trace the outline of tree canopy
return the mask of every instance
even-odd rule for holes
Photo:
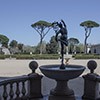
[[[18,43],[16,40],[12,40],[10,43],[10,47],[15,48],[17,47]]]
[[[9,38],[7,36],[0,34],[0,44],[2,44],[2,46],[7,47],[8,46]]]
[[[76,38],[69,38],[68,41],[69,44],[73,44],[74,45],[79,43],[79,40]]]
[[[33,27],[51,27],[52,24],[48,22],[40,20],[40,21],[37,22],[31,25]]]
[[[82,27],[87,28],[99,27],[100,25],[94,21],[88,20],[89,21],[85,21],[80,24],[80,26],[84,26]]]
[[[40,35],[42,39],[43,39],[50,29],[52,25],[51,23],[44,21],[41,20],[31,25]],[[46,28],[47,28],[46,32],[44,32]]]

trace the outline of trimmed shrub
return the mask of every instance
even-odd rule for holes
[[[35,54],[31,55],[16,55],[16,59],[58,59],[59,57],[59,55],[53,54],[54,55],[50,54],[41,54],[43,55],[38,54]]]
[[[5,59],[6,58],[5,55],[1,54],[0,55],[0,59]]]
[[[57,54],[41,54],[43,55],[37,54],[31,54],[33,55],[27,54],[19,54],[9,55],[5,55],[1,54],[0,57],[0,59],[12,58],[21,59],[58,59],[59,57],[59,55]]]
[[[94,54],[95,55],[91,54],[77,54],[72,56],[76,59],[100,59],[100,55],[96,55]]]

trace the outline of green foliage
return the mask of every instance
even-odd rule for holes
[[[13,58],[20,59],[58,59],[59,57],[59,55],[57,54],[45,54],[39,55],[41,54],[31,54],[33,55],[27,54],[20,54],[10,55],[6,55],[0,54],[0,59],[4,59],[9,58],[9,59]],[[87,55],[83,54],[76,54],[72,56],[76,59],[100,59],[100,55],[96,55],[88,54]]]
[[[23,52],[20,52],[26,54],[30,54],[31,51],[33,53],[35,50],[36,46],[32,46],[34,47],[27,45],[29,46],[25,46],[24,44],[23,48]]]
[[[19,43],[18,45],[18,49],[22,51],[23,51],[23,44]]]
[[[10,58],[8,59],[12,58],[16,58],[16,56],[14,55],[8,55],[0,54],[0,59],[3,59]]]
[[[0,59],[5,59],[6,58],[5,55],[1,54],[0,55]]]
[[[80,26],[87,27],[88,28],[99,27],[100,25],[94,21],[88,20],[89,21],[85,21],[80,24]]]
[[[34,54],[33,57],[33,59],[58,59],[59,57],[59,55],[57,54],[44,54],[42,55],[38,54]]]
[[[87,54],[77,54],[72,56],[76,59],[100,59],[100,55]]]
[[[75,49],[78,49],[79,52],[77,53],[83,53],[84,51],[84,44],[80,44],[82,43],[78,44],[77,48]]]
[[[79,40],[76,38],[69,38],[68,41],[69,44],[73,44],[74,45],[79,43]]]
[[[41,28],[42,27],[46,28],[44,27],[51,27],[53,25],[51,23],[41,20],[31,25],[33,28],[36,27],[40,28],[39,27]]]
[[[16,56],[16,59],[33,59],[33,56],[28,54],[16,54],[15,58]]]
[[[51,42],[47,44],[46,47],[46,52],[49,54],[57,54],[58,48],[58,44],[55,39],[55,36],[52,36],[50,41]]]
[[[7,47],[8,45],[9,40],[8,37],[4,36],[6,35],[1,35],[0,33],[0,44],[2,44],[2,46]]]
[[[46,52],[46,42],[44,40],[41,45],[40,44],[40,42],[35,48],[35,49],[34,53],[39,54],[40,54],[40,46],[42,47],[42,53],[45,54]]]
[[[1,54],[0,57],[0,59],[7,59],[5,58],[14,59],[12,58],[21,59],[58,59],[59,57],[59,55],[57,54],[41,54],[43,55],[37,54],[30,54],[32,55],[28,54],[19,54],[9,55],[5,55]]]
[[[79,44],[79,40],[76,38],[70,38],[68,39],[69,49],[69,53],[75,53],[76,51],[76,45]]]
[[[18,44],[16,40],[12,40],[10,43],[10,47],[14,48],[17,47],[17,43]]]

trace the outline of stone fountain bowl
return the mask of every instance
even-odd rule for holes
[[[60,66],[62,65],[44,65],[39,67],[41,71],[46,77],[57,80],[68,80],[73,79],[78,77],[82,74],[85,69],[85,67],[80,65],[65,65],[65,69],[60,69]]]

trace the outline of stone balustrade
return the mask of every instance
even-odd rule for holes
[[[35,98],[42,98],[41,87],[41,82],[42,76],[36,73],[35,74],[35,70],[36,70],[38,66],[37,62],[33,61],[29,64],[29,66],[32,71],[33,72],[28,75],[25,75],[17,77],[9,78],[1,81],[0,84],[0,89],[4,90],[2,92],[1,90],[0,96],[0,100],[33,100]]]

